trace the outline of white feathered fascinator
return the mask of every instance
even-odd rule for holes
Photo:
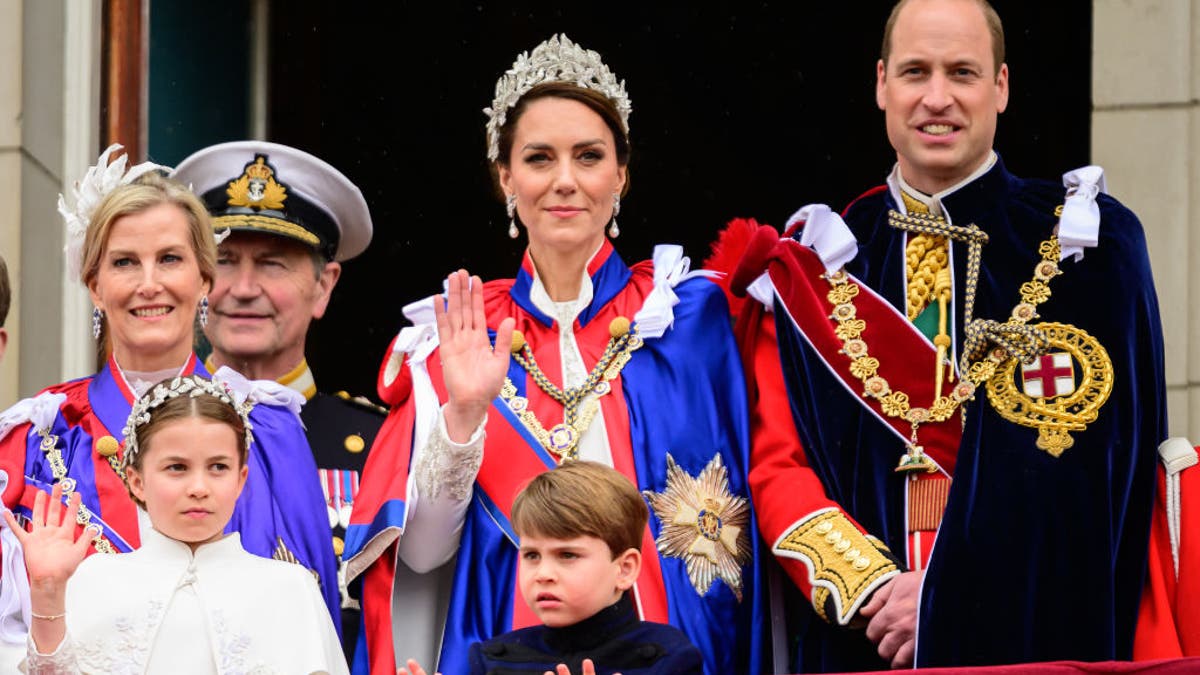
[[[58,201],[58,210],[64,219],[67,231],[64,252],[71,277],[77,279],[80,273],[82,249],[86,231],[96,208],[108,193],[120,185],[129,184],[147,173],[158,170],[169,172],[170,168],[150,162],[141,163],[126,171],[128,156],[123,154],[109,165],[108,160],[110,155],[124,148],[119,144],[112,144],[98,158],[96,165],[90,167],[82,179],[76,182],[73,192],[75,204],[73,209],[67,207],[64,196],[60,193]]]

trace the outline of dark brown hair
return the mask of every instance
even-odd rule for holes
[[[631,146],[619,113],[612,101],[605,95],[597,91],[566,82],[554,81],[536,85],[523,95],[507,114],[505,123],[498,129],[497,136],[498,158],[492,165],[493,181],[502,200],[504,196],[499,186],[499,178],[496,165],[509,166],[516,126],[530,103],[543,98],[560,98],[580,102],[599,115],[613,135],[618,166],[626,167],[626,181],[622,191],[622,197],[627,193],[630,185],[628,167],[631,156]]]
[[[996,11],[987,0],[973,0],[983,13],[991,38],[994,63],[994,74],[998,75],[1005,58],[1005,42],[1003,24]],[[900,0],[894,6],[886,22],[883,37],[881,51],[881,58],[886,68],[891,52],[891,39],[896,22],[902,9],[911,0]]]
[[[612,559],[629,549],[640,550],[648,516],[648,509],[642,497],[630,480],[612,468],[591,461],[570,461],[537,476],[517,495],[512,508],[511,522],[518,535],[526,534],[564,540],[584,536],[591,536],[602,540],[608,545]]]
[[[171,422],[188,418],[196,418],[227,425],[234,431],[238,448],[238,470],[248,462],[248,447],[246,442],[245,425],[241,416],[231,403],[225,402],[208,393],[195,396],[191,396],[186,394],[167,399],[161,404],[149,411],[150,419],[144,423],[136,426],[133,432],[136,436],[139,451],[135,454],[127,468],[142,473],[145,455],[151,449],[154,435]],[[146,504],[130,492],[131,498],[144,509]],[[171,380],[165,380],[161,384],[169,387]],[[148,391],[153,392],[157,385]]]

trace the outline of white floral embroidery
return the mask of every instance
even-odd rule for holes
[[[114,621],[112,634],[103,640],[91,640],[75,643],[69,632],[55,654],[43,655],[30,648],[27,661],[28,672],[50,675],[73,675],[81,672],[94,673],[109,673],[115,675],[139,675],[146,670],[152,634],[162,618],[163,604],[157,601],[148,603],[148,611],[143,617],[121,616]]]
[[[221,610],[215,610],[212,614],[214,632],[218,645],[218,672],[224,675],[271,675],[278,672],[267,664],[261,661],[251,664],[247,663],[247,654],[251,651],[252,637],[243,631],[235,631],[231,629]]]

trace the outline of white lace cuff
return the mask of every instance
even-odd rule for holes
[[[20,665],[21,672],[32,673],[38,675],[75,675],[80,673],[69,629],[55,650],[47,654],[40,653],[31,635],[28,640],[27,645],[26,660]]]
[[[443,495],[459,502],[468,498],[482,461],[483,453],[483,442],[486,436],[484,429],[487,418],[475,429],[466,443],[460,444],[450,440],[446,427],[443,407],[438,414],[434,432],[430,436],[426,446],[419,454],[416,469],[418,492],[422,498],[435,499]]]

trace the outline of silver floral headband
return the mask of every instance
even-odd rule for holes
[[[205,395],[212,396],[233,408],[241,418],[245,432],[245,444],[248,449],[253,442],[252,429],[248,416],[252,404],[246,403],[240,405],[236,403],[230,393],[221,383],[209,380],[197,375],[178,376],[168,383],[160,383],[140,398],[135,404],[127,420],[123,433],[125,440],[125,450],[122,462],[122,469],[130,467],[140,450],[136,433],[137,428],[148,423],[151,418],[151,411],[160,406],[170,399],[185,396],[194,398]]]
[[[601,93],[612,101],[628,134],[629,127],[628,120],[632,109],[623,80],[619,81],[595,51],[584,49],[567,38],[556,34],[533,49],[531,53],[521,53],[511,67],[496,83],[495,96],[491,106],[483,111],[487,117],[488,159],[495,162],[499,156],[499,130],[505,123],[508,110],[516,105],[521,97],[537,85],[548,82],[566,82]]]

